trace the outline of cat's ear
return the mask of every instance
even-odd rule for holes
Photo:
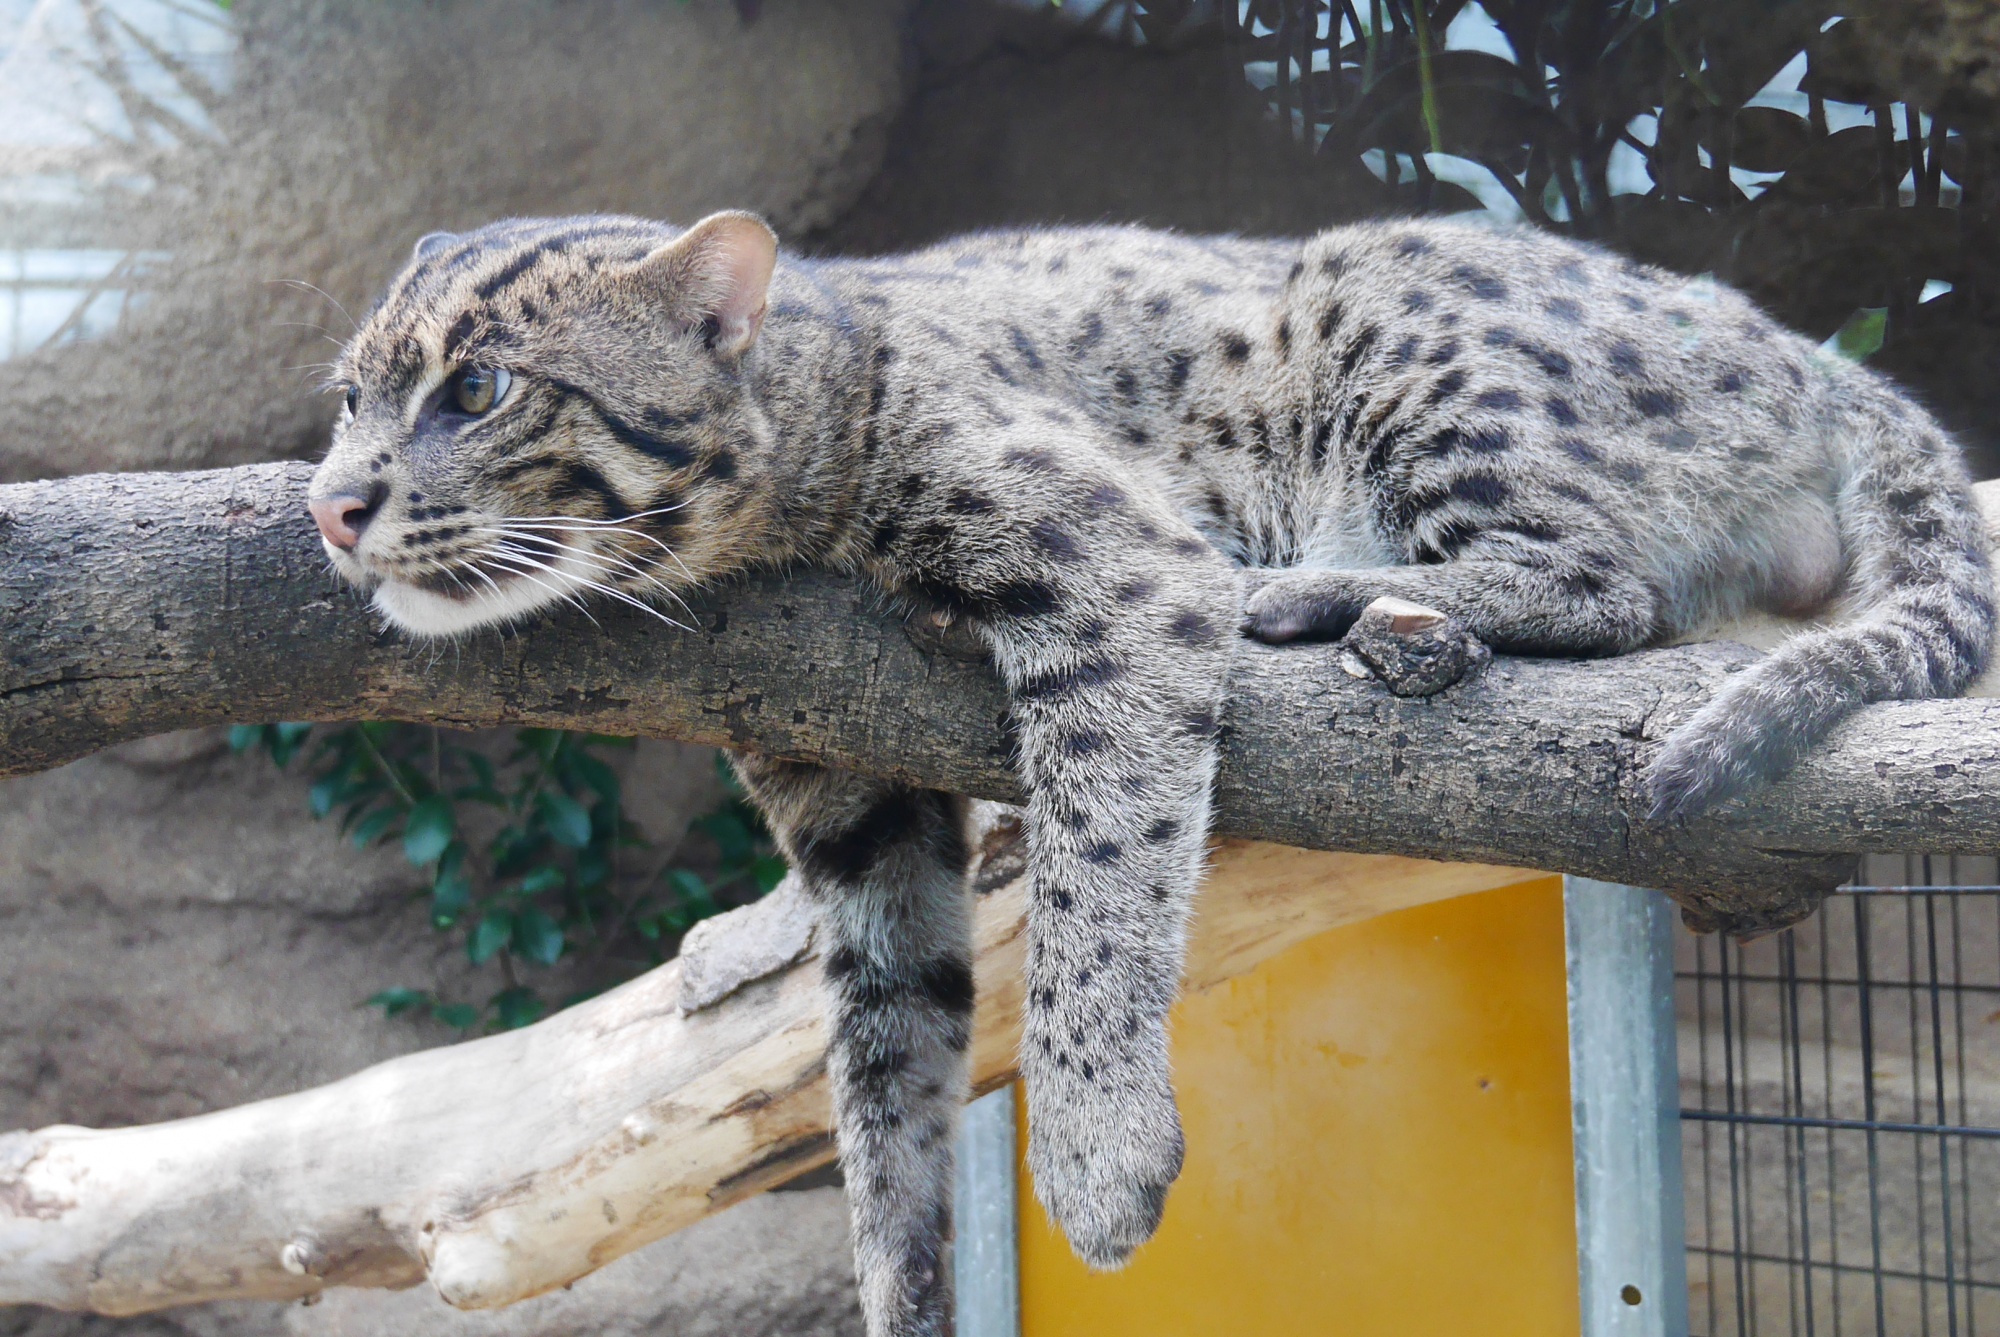
[[[712,326],[712,346],[720,355],[733,357],[745,351],[756,339],[767,307],[769,283],[776,263],[777,237],[763,220],[748,212],[726,211],[708,216],[640,262],[637,270],[666,293],[678,313]]]
[[[435,254],[446,246],[459,240],[458,235],[450,232],[437,231],[426,234],[415,243],[410,259],[411,264],[423,260]]]

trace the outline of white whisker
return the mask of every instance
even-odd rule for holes
[[[631,606],[669,625],[685,631],[693,630],[662,613],[650,605],[612,586],[571,571],[562,571],[524,550],[505,544],[498,544],[481,550],[491,555],[493,560],[526,563],[553,576],[575,582],[579,585]]]
[[[609,577],[616,577],[620,569],[672,600],[691,616],[693,612],[679,592],[651,572],[620,554],[593,551],[538,534],[524,534],[489,526],[478,526],[476,531],[502,535],[505,539],[541,545],[567,553]]]

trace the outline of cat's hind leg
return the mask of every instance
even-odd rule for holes
[[[949,1258],[956,1124],[967,1091],[966,1052],[971,1033],[973,990],[963,799],[795,762],[736,757],[735,766],[819,908],[830,1021],[829,1065],[863,1309],[870,1337],[949,1337],[954,1300]]]

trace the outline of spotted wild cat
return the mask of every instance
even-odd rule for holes
[[[1674,639],[1746,608],[1841,610],[1845,626],[1801,635],[1738,677],[1664,744],[1649,773],[1656,818],[1691,813],[1787,767],[1836,720],[1867,701],[1955,693],[1982,669],[1994,619],[1986,554],[1958,452],[1929,418],[1876,375],[1822,356],[1732,292],[1551,237],[1416,221],[1341,228],[1302,242],[1189,237],[1120,227],[988,233],[893,259],[812,261],[782,255],[760,220],[724,212],[685,230],[627,217],[520,220],[425,240],[340,358],[348,398],[310,502],[336,566],[411,634],[450,637],[594,594],[643,601],[753,567],[809,565],[861,573],[895,595],[972,625],[992,652],[1017,721],[1032,883],[1024,1067],[1036,1192],[1088,1263],[1116,1267],[1154,1230],[1183,1157],[1164,1034],[1207,834],[1217,726],[1239,630],[1269,641],[1339,636],[1371,599],[1389,593],[1448,611],[1501,651],[1600,656]],[[948,1332],[951,1149],[972,1006],[962,809],[953,797],[790,762],[743,758],[738,766],[824,915],[837,1113],[868,1326],[879,1337]]]

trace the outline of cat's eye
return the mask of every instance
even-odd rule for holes
[[[447,408],[469,416],[478,416],[487,412],[504,398],[511,383],[511,376],[505,369],[472,367],[464,369],[453,377],[447,389]]]
[[[358,386],[349,385],[345,394],[345,404],[347,412],[351,416],[355,415],[358,409],[359,391]]]

